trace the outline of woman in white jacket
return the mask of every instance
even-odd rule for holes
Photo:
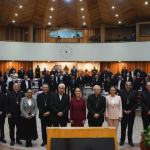
[[[114,127],[118,128],[119,122],[120,120],[121,122],[122,114],[122,104],[121,97],[116,94],[116,92],[117,92],[115,87],[113,85],[110,89],[110,93],[107,97],[106,95],[106,111],[105,115],[106,119],[107,122],[109,127]]]

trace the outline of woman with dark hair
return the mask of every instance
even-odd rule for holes
[[[82,97],[81,95],[81,91],[80,88],[76,88],[75,91],[75,96],[71,99],[70,106],[70,118],[71,126],[74,127],[80,127],[84,126],[84,125],[86,118],[86,106],[85,101]]]
[[[27,90],[26,97],[22,98],[20,106],[22,119],[22,139],[25,140],[26,140],[26,147],[32,147],[32,142],[30,141],[35,140],[36,140],[38,136],[37,133],[36,117],[37,107],[37,102],[35,96],[34,98],[32,94],[32,90],[28,89],[30,90]]]
[[[110,89],[110,93],[106,98],[106,111],[105,115],[106,119],[107,122],[109,127],[114,127],[118,128],[119,122],[120,120],[121,122],[122,114],[122,104],[121,97],[116,94],[116,88],[113,86],[111,86]]]

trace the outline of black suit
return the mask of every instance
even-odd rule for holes
[[[142,108],[142,117],[144,129],[147,129],[150,124],[150,115],[148,115],[148,113],[150,110],[150,91],[149,93],[146,89],[142,94],[142,104],[141,102]]]
[[[21,115],[20,106],[21,98],[23,98],[25,96],[23,92],[20,92],[16,93],[13,91],[11,92],[9,92],[7,96],[7,114],[11,114],[11,116],[12,117],[8,118],[9,127],[10,135],[10,137],[13,142],[15,139],[14,137],[15,125],[17,130],[16,133],[16,140],[20,140],[21,134]]]
[[[0,81],[0,84],[2,93],[6,94],[7,90],[6,89],[7,85],[5,81]]]
[[[26,87],[26,83],[24,79],[21,83],[21,92],[22,90],[25,94],[29,88],[30,90],[31,88],[31,82],[32,81],[28,80],[28,88]]]
[[[52,100],[52,106],[51,104],[52,112],[52,120],[53,126],[67,126],[68,118],[68,114],[70,102],[69,96],[67,94],[63,94],[62,97],[62,98],[60,101],[59,95],[57,92],[55,95],[54,93],[54,98]],[[62,112],[63,114],[63,116],[61,117],[57,116],[58,111],[59,112]]]
[[[46,83],[44,79],[40,78],[38,81],[38,85],[39,89],[40,91],[40,89],[44,83]]]
[[[4,128],[6,113],[6,95],[0,92],[0,140],[4,140],[5,137],[4,132]]]
[[[18,81],[10,81],[8,86],[8,90],[11,91],[13,91],[13,87],[14,83],[18,83]]]
[[[91,96],[90,94],[87,100],[88,116],[87,114],[88,122],[89,126],[102,126],[102,125],[104,121],[104,115],[106,108],[106,101],[105,97],[101,96],[101,95],[97,97],[93,94]],[[97,118],[94,118],[94,114],[96,113],[100,115],[99,118],[95,119]]]
[[[121,123],[121,141],[123,142],[125,141],[126,133],[126,129],[128,125],[128,140],[130,144],[132,141],[133,128],[135,116],[135,110],[137,106],[137,100],[136,102],[137,96],[137,92],[133,90],[131,90],[128,92],[125,90],[121,90],[119,93],[119,94],[121,97],[122,102],[123,116]],[[127,114],[123,111],[131,111],[131,113],[129,114]]]
[[[51,103],[53,96],[51,93],[47,93],[47,94],[42,93],[38,95],[37,98],[37,103],[39,111],[39,117],[41,121],[41,127],[42,135],[43,143],[47,143],[47,140],[46,127],[52,126],[51,111]],[[51,114],[46,117],[43,116],[44,112],[45,113],[48,112]]]
[[[120,81],[119,79],[116,83],[116,84],[118,91],[121,90],[123,90],[125,87],[125,81],[123,80]],[[119,80],[120,82],[120,90],[119,87]]]
[[[23,70],[19,70],[18,73],[18,78],[23,79],[24,79],[25,71]]]
[[[78,84],[76,80],[74,79],[75,80],[70,80],[70,84],[69,85],[71,93],[72,98],[75,94],[74,91],[75,93],[75,88],[79,87],[78,86]]]

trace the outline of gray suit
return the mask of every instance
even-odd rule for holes
[[[26,118],[30,116],[30,115],[34,115],[35,116],[37,112],[37,102],[36,97],[33,96],[32,98],[32,102],[31,106],[28,104],[27,97],[22,98],[21,101],[20,106],[21,112],[21,116]]]

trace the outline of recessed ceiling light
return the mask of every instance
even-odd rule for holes
[[[150,2],[146,1],[145,0],[144,5],[148,5],[149,3]]]
[[[122,21],[118,21],[118,24],[122,24]]]
[[[52,2],[55,2],[55,0],[52,0]]]
[[[112,9],[115,9],[115,6],[112,6]]]
[[[12,19],[12,23],[15,23],[17,21],[13,20]]]
[[[84,0],[79,0],[81,2]]]
[[[54,8],[52,7],[49,9],[52,11],[54,11]]]
[[[51,24],[51,22],[48,22],[49,27]]]
[[[85,19],[85,16],[82,16],[82,19]]]
[[[52,16],[49,16],[50,19],[52,19]]]
[[[119,15],[117,14],[115,14],[115,17],[119,17]]]
[[[17,13],[14,14],[17,18],[18,14]]]
[[[19,8],[22,9],[24,7],[21,5],[19,5]]]
[[[84,8],[83,7],[79,10],[84,11]]]
[[[82,25],[85,26],[86,26],[86,22],[83,22]]]

